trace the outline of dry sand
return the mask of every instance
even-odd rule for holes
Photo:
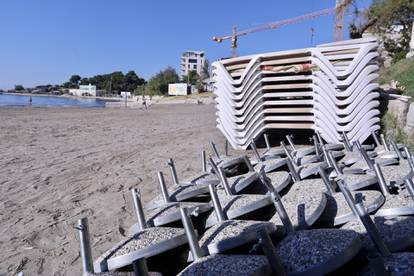
[[[0,248],[1,252],[0,273],[14,274],[22,270],[28,275],[80,275],[81,269],[78,247],[78,237],[73,226],[79,218],[87,215],[89,219],[93,257],[96,258],[124,235],[126,230],[135,222],[129,188],[141,187],[146,203],[158,193],[156,170],[163,170],[169,183],[171,178],[165,163],[168,157],[175,157],[178,172],[185,177],[201,170],[200,152],[212,138],[221,146],[224,142],[224,138],[215,127],[214,105],[163,105],[153,107],[149,110],[49,108],[0,108]]]

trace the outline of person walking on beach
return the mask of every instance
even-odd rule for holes
[[[144,105],[146,110],[147,110],[147,106],[146,102],[145,95],[143,95],[142,100],[142,104]]]

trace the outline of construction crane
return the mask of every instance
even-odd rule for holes
[[[240,31],[237,31],[237,27],[233,26],[232,30],[232,34],[220,37],[213,37],[212,40],[219,43],[231,39],[231,53],[232,57],[236,57],[237,41],[239,36],[243,36],[262,31],[274,29],[284,26],[296,23],[326,15],[335,14],[335,20],[334,41],[342,40],[343,21],[344,13],[345,8],[350,4],[351,0],[336,0],[336,8],[331,8],[325,9],[307,14],[291,18],[265,24],[252,28]]]
[[[351,0],[336,0],[335,14],[334,23],[334,34],[333,39],[334,41],[338,41],[343,40],[343,20],[346,7],[347,9],[351,3]]]

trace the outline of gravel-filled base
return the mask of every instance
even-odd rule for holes
[[[278,171],[274,172],[271,172],[266,174],[266,175],[270,180],[272,185],[277,191],[278,192],[282,191],[290,182],[291,180],[290,174],[288,172],[284,171]]]
[[[201,275],[207,275],[211,276],[216,275],[232,275],[236,276],[243,275],[270,275],[270,269],[269,264],[265,256],[252,255],[217,255],[213,256],[204,257],[194,262],[177,275],[186,275],[190,276]]]
[[[265,173],[266,172],[270,172],[275,170],[280,167],[284,166],[286,163],[286,159],[284,158],[273,158],[271,159],[265,160],[258,163],[254,166],[255,171],[259,171],[262,166],[264,166]]]
[[[408,241],[405,244],[400,240],[399,249],[400,250],[411,246],[414,233],[414,217],[404,216],[400,216],[398,217],[389,218],[377,217],[372,217],[373,220],[383,240],[387,243],[391,243],[396,241],[400,239]],[[342,226],[341,229],[347,230],[351,230],[357,232],[360,236],[364,247],[369,248],[373,248],[374,246],[363,224],[358,220],[354,220]]]
[[[317,267],[334,258],[337,258],[338,265],[341,261],[337,255],[342,253],[356,243],[360,242],[357,233],[350,231],[334,229],[315,229],[313,230],[298,231],[286,237],[277,245],[276,250],[288,274],[304,272]]]
[[[384,166],[395,165],[399,163],[398,160],[394,159],[386,158],[375,158],[375,163],[380,164],[378,165]],[[365,160],[361,160],[357,162],[350,167],[352,169],[357,169],[359,168],[364,170],[368,170],[370,169],[368,165]]]
[[[363,188],[371,185],[377,183],[377,178],[375,175],[371,174],[344,174],[337,177],[337,181],[338,180],[340,179],[344,181],[347,186],[349,190],[355,190]]]
[[[236,186],[240,185],[244,182],[242,181],[250,181],[251,183],[254,182],[255,179],[258,179],[257,173],[255,172],[248,172],[248,173],[241,175],[231,177],[227,177],[227,180],[231,189],[234,190],[235,190]]]
[[[342,193],[337,193],[332,196],[327,194],[327,203],[324,214],[328,219],[335,218],[334,225],[342,224],[346,222],[357,218],[353,213],[353,212],[346,201]],[[381,192],[377,191],[361,191],[357,192],[352,192],[353,197],[357,199],[358,201],[361,200],[366,208],[368,208],[369,212],[372,212],[376,210],[381,206],[384,201],[384,198]],[[345,217],[343,216],[347,216],[347,220],[342,220],[341,217]]]
[[[340,160],[340,163],[342,163],[348,166],[358,162],[364,160],[362,156],[359,151],[353,151],[351,152],[346,152],[344,157]]]
[[[400,194],[396,195],[388,195],[384,204],[381,208],[382,209],[387,209],[403,207],[413,207],[414,209],[414,201],[408,192],[409,191],[403,190]]]
[[[266,205],[258,207],[261,208],[267,205],[271,205],[272,203],[268,195],[233,195],[227,196],[223,190],[218,190],[218,196],[224,213],[242,211],[243,208],[250,209],[251,205],[253,205],[259,201],[267,201]],[[216,222],[217,218],[214,211],[207,217],[207,223],[209,226],[211,222]],[[233,219],[238,217],[233,217],[229,216],[229,219]],[[253,208],[250,212],[257,210],[258,209]],[[247,213],[241,212],[243,215]]]
[[[304,229],[308,227],[314,223],[320,216],[323,212],[325,208],[326,204],[326,196],[323,192],[319,190],[315,190],[315,185],[304,185],[301,180],[301,184],[295,183],[291,188],[287,194],[282,197],[282,202],[290,219],[293,226],[298,229]],[[278,213],[276,212],[270,220],[277,225],[283,225]]]
[[[179,199],[184,195],[188,193],[193,193],[191,194],[195,196],[203,194],[208,194],[208,185],[204,184],[192,184],[188,185],[177,187],[172,188],[169,192],[170,198],[175,199],[173,200]]]
[[[304,146],[297,149],[297,150],[292,153],[294,157],[299,158],[305,156],[305,155],[314,154],[316,151],[314,146]]]
[[[199,241],[199,243],[202,248],[206,248],[210,244],[216,243],[232,238],[236,238],[241,235],[256,232],[260,229],[274,229],[275,226],[269,222],[264,222],[244,220],[229,220],[219,223],[208,229],[203,235]]]
[[[116,257],[124,255],[137,250],[142,249],[151,245],[157,244],[157,243],[168,240],[177,236],[184,234],[184,230],[179,228],[163,227],[154,227],[152,228],[148,228],[124,240],[124,241],[115,251],[110,257]]]
[[[381,167],[382,172],[386,181],[387,185],[402,184],[406,178],[410,176],[410,173],[412,176],[411,168],[407,160],[402,160],[399,165],[395,166],[387,166]]]
[[[196,176],[191,177],[185,180],[184,179],[184,183],[198,184],[208,181],[215,181],[215,180],[219,181],[217,175],[209,173],[202,173]]]
[[[301,178],[305,178],[311,175],[315,175],[318,174],[319,167],[323,168],[324,170],[327,166],[327,163],[325,162],[317,162],[315,163],[311,163],[303,165],[302,165],[298,168],[299,174]]]
[[[392,275],[414,275],[414,253],[408,252],[402,253],[395,253],[388,257],[384,258],[384,265],[387,271]],[[372,267],[367,266],[362,272],[361,275],[372,276],[376,275]]]
[[[171,203],[155,209],[149,210],[149,212],[145,212],[145,217],[148,218],[148,221],[151,221],[157,218],[164,216],[170,215],[174,213],[178,213],[180,212],[180,208],[193,208],[205,206],[207,203],[186,202],[177,202],[175,203]]]

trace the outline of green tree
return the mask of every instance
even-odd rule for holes
[[[130,71],[125,75],[124,79],[124,83],[123,85],[124,91],[128,91],[131,92],[135,90],[138,87],[144,84],[145,84],[145,80],[142,78],[138,77],[138,75],[134,72],[136,71]]]
[[[81,79],[82,78],[78,75],[72,75],[69,80],[69,82],[73,84],[78,85],[78,84]]]
[[[206,59],[204,64],[203,67],[200,78],[202,79],[200,80],[204,80],[210,77],[209,66],[209,61]]]
[[[365,12],[361,13],[356,9],[354,18],[350,25],[350,38],[360,38],[365,31],[368,30],[380,36],[384,42],[384,46],[387,51],[391,53],[393,57],[399,57],[404,56],[409,50],[409,44],[411,32],[411,28],[414,17],[414,0],[373,0],[369,8]],[[387,35],[395,25],[402,26],[401,34],[401,38],[399,41],[395,41]]]
[[[145,87],[145,94],[151,95],[162,94],[164,95],[168,93],[168,84],[173,83],[179,82],[179,78],[174,68],[170,67],[167,67],[167,68],[161,71],[149,79],[149,80]]]
[[[24,85],[15,85],[15,89],[14,87],[15,91],[22,91],[26,89],[22,86]]]

